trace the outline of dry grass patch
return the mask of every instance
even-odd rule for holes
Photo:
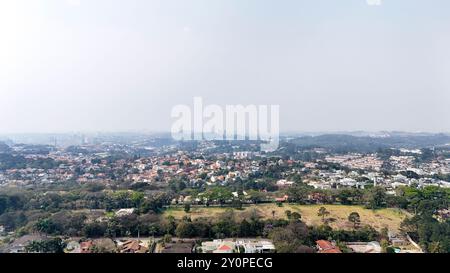
[[[400,224],[407,215],[403,210],[393,209],[368,210],[361,206],[327,205],[323,205],[327,209],[330,213],[326,218],[331,219],[330,226],[334,228],[345,229],[351,229],[353,225],[348,220],[348,215],[352,212],[356,212],[361,216],[361,225],[369,225],[380,231],[385,226],[391,230],[396,231],[400,228]],[[286,219],[286,211],[297,212],[302,215],[302,220],[308,224],[317,226],[323,224],[321,217],[317,215],[319,209],[322,205],[304,205],[284,204],[281,208],[275,204],[258,204],[244,207],[242,210],[234,210],[237,219],[250,218],[254,213],[265,219],[269,219],[273,217],[273,211],[275,218],[282,218]],[[227,208],[211,207],[192,207],[190,213],[184,212],[183,208],[172,208],[165,211],[164,217],[171,215],[177,219],[181,219],[184,216],[189,215],[192,219],[201,218],[217,218],[221,213],[225,212]]]

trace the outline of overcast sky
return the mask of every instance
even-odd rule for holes
[[[193,96],[202,96],[206,104],[280,104],[281,131],[336,131],[357,130],[450,131],[450,0],[383,0],[381,6],[369,6],[366,0],[160,0],[0,0],[0,133],[25,132],[108,131],[146,130],[169,131],[173,121],[170,116],[172,107],[177,104],[193,105]]]

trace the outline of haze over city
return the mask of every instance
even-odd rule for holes
[[[423,264],[430,268],[443,262],[438,254],[450,253],[450,2],[446,0],[37,0],[0,0],[0,262],[16,269],[24,264],[51,270],[54,256],[68,264],[83,264],[91,255],[102,272],[127,271],[141,266],[146,269],[161,268],[182,272],[248,271],[278,272],[310,267],[332,272],[354,265],[353,253],[367,267],[384,264],[383,257],[389,257],[389,270],[402,272]],[[119,261],[124,256],[134,261]]]
[[[201,96],[207,104],[280,104],[280,131],[350,131],[357,130],[376,131],[383,130],[450,132],[450,51],[450,18],[446,13],[450,7],[449,1],[386,0],[379,6],[370,6],[363,0],[327,1],[270,1],[142,1],[94,0],[46,1],[2,0],[0,7],[0,133],[91,131],[169,131],[172,123],[169,111],[177,104],[192,105],[194,96]]]

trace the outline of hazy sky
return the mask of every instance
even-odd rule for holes
[[[169,117],[172,107],[177,104],[192,105],[194,96],[202,96],[207,104],[279,104],[282,131],[402,130],[409,131],[450,131],[450,0],[383,0],[382,6],[370,6],[363,0],[160,0],[0,0],[0,133],[25,132],[104,131],[149,130],[169,131],[173,120]]]

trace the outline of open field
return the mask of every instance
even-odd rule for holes
[[[302,220],[309,225],[322,225],[322,218],[317,215],[319,208],[323,206],[331,213],[326,217],[335,220],[330,222],[330,226],[334,228],[345,229],[351,229],[352,225],[347,219],[350,212],[358,212],[361,218],[361,225],[369,225],[379,230],[386,226],[389,230],[395,231],[398,230],[402,221],[408,214],[402,210],[394,209],[369,210],[359,206],[329,205],[304,205],[284,204],[281,208],[274,204],[258,204],[244,207],[241,211],[234,209],[237,219],[249,218],[255,212],[264,219],[273,218],[272,212],[275,211],[275,218],[286,218],[285,211],[298,212],[302,215]],[[188,215],[193,219],[202,217],[209,218],[216,218],[228,208],[216,207],[192,207],[190,213],[185,213],[182,207],[178,208],[170,208],[164,212],[164,216],[171,215],[180,220],[183,216]]]

